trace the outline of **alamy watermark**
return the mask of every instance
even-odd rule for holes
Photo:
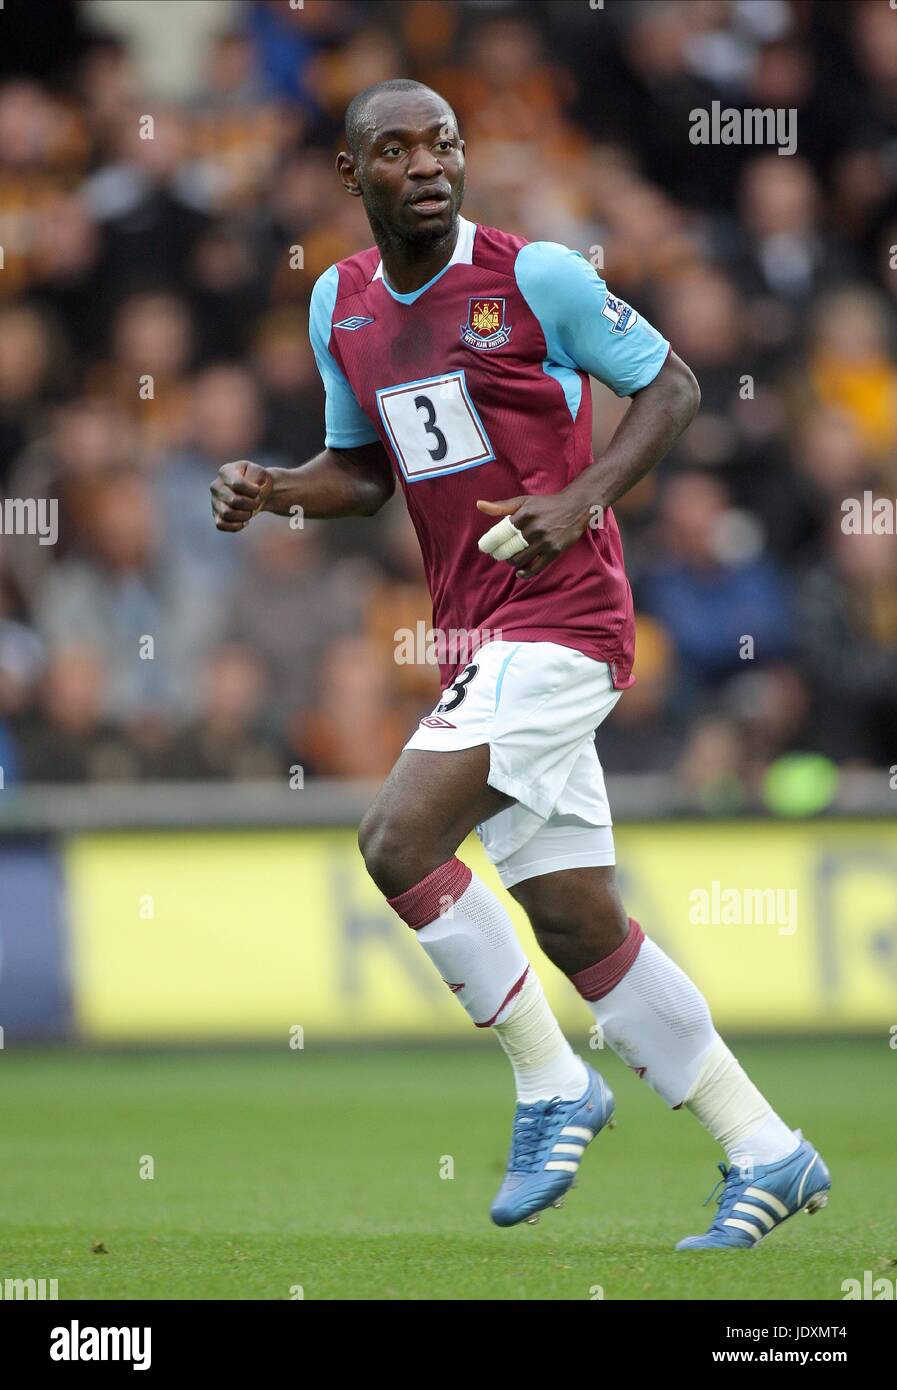
[[[881,535],[894,535],[897,530],[897,500],[885,497],[874,497],[871,491],[865,490],[861,498],[845,498],[841,504],[842,519],[840,524],[842,533],[846,535],[864,534]]]
[[[55,545],[58,539],[58,500],[43,498],[5,498],[0,505],[0,535],[36,535],[40,545]]]
[[[690,125],[689,140],[693,145],[776,146],[778,155],[793,155],[797,147],[797,110],[793,108],[723,108],[719,100],[714,100],[708,108],[694,108],[689,114]]]
[[[797,930],[797,890],[793,888],[747,888],[723,887],[718,880],[713,880],[709,888],[695,888],[689,894],[689,920],[692,925],[720,925],[729,926],[758,925],[777,926],[779,935],[791,935]]]
[[[414,629],[406,628],[397,629],[394,634],[396,663],[402,665],[439,665],[453,667],[469,663],[480,648],[490,642],[502,640],[501,629],[430,629],[422,619],[417,621]]]
[[[897,1301],[897,1280],[884,1276],[874,1277],[872,1270],[863,1270],[862,1282],[853,1276],[842,1281],[841,1286],[843,1301],[859,1300],[886,1301]]]
[[[27,1277],[28,1278],[4,1278],[0,1283],[0,1298],[10,1301],[19,1300],[58,1300],[58,1279],[51,1279]]]
[[[150,1327],[98,1327],[81,1324],[74,1318],[68,1325],[54,1327],[50,1334],[50,1359],[54,1361],[79,1362],[84,1361],[117,1361],[130,1362],[135,1371],[149,1370],[151,1366],[151,1340],[152,1332]]]

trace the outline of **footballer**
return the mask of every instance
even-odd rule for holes
[[[441,701],[413,733],[359,829],[366,869],[477,1027],[491,1029],[511,1061],[517,1100],[507,1172],[490,1210],[499,1227],[536,1219],[571,1187],[589,1144],[612,1120],[615,1101],[603,1078],[574,1053],[557,1023],[500,899],[456,855],[474,828],[505,887],[526,911],[540,946],[585,1000],[607,1044],[673,1109],[687,1108],[726,1153],[716,1215],[707,1232],[680,1240],[678,1249],[751,1247],[794,1213],[824,1206],[831,1178],[818,1152],[776,1114],[714,1028],[709,1007],[696,986],[628,914],[615,887],[613,824],[593,735],[633,681],[634,615],[612,504],[653,468],[692,421],[701,399],[695,377],[648,321],[615,296],[581,254],[553,242],[532,242],[462,217],[466,152],[453,111],[435,91],[400,78],[361,91],[346,112],[346,145],[336,165],[347,194],[362,199],[376,245],[331,266],[314,284],[309,335],[326,390],[326,447],[298,469],[265,469],[246,460],[224,465],[211,487],[217,528],[237,533],[261,510],[288,515],[297,504],[310,519],[375,514],[399,482],[419,540],[441,649]],[[592,459],[591,375],[632,402],[601,459]],[[455,651],[450,638],[459,633],[485,636],[476,650]]]

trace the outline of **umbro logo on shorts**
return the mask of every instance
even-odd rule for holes
[[[421,720],[420,725],[431,728],[456,728],[457,726],[446,720],[438,716],[431,716]]]

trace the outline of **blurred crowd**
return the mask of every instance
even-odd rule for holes
[[[617,506],[638,613],[637,679],[598,738],[609,771],[675,771],[693,800],[726,809],[750,803],[774,759],[804,749],[853,767],[897,764],[897,543],[893,535],[844,533],[843,499],[897,495],[897,16],[884,0],[629,0],[599,9],[582,0],[305,0],[222,0],[184,7],[175,0],[9,0],[0,17],[0,490],[3,498],[58,498],[59,541],[0,534],[0,763],[5,781],[284,777],[298,764],[307,776],[372,777],[384,773],[439,689],[434,666],[396,662],[397,634],[431,615],[414,538],[399,495],[375,519],[304,525],[262,515],[239,537],[214,531],[207,488],[220,463],[237,458],[295,466],[322,447],[323,394],[307,339],[307,302],[317,274],[372,241],[359,201],[346,197],[333,170],[345,105],[359,88],[397,74],[429,82],[455,106],[468,148],[468,218],[577,248],[667,336],[701,381],[703,411],[668,459]],[[689,113],[711,105],[797,109],[797,151],[690,143]],[[595,451],[608,441],[627,404],[595,385]]]

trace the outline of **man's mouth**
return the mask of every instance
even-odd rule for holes
[[[420,190],[420,191],[411,197],[409,204],[412,210],[420,216],[428,216],[440,213],[449,205],[450,199],[448,194],[437,189]]]

